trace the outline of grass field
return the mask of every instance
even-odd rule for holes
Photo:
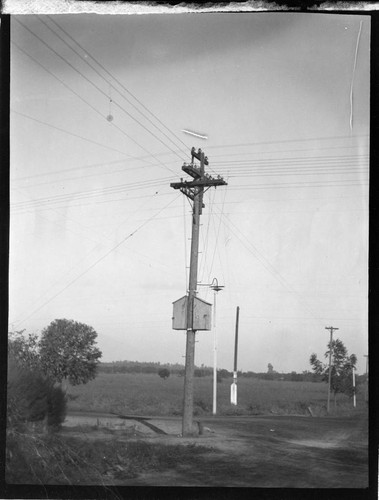
[[[180,415],[182,410],[184,377],[172,376],[165,380],[154,374],[104,374],[100,373],[96,379],[86,384],[69,388],[70,399],[68,410],[94,410],[134,415]],[[327,383],[272,381],[241,377],[238,381],[238,406],[230,405],[230,389],[232,381],[231,377],[217,384],[217,413],[221,415],[245,415],[281,414],[296,415],[307,414],[309,406],[313,414],[317,416],[326,415]],[[212,414],[212,377],[194,377],[194,414],[199,416]],[[352,400],[343,395],[338,395],[336,409],[334,405],[333,394],[331,398],[331,412],[345,415],[367,407],[364,397],[364,390],[357,393],[357,406],[354,410]]]

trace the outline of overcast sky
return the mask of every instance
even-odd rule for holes
[[[370,19],[366,16],[284,13],[248,13],[121,16],[88,15],[18,16],[12,17],[11,48],[11,175],[10,328],[38,333],[57,317],[87,323],[96,330],[104,361],[130,360],[184,363],[185,332],[172,330],[172,302],[186,294],[191,234],[191,207],[188,199],[169,185],[188,176],[180,169],[189,159],[192,146],[203,149],[209,160],[208,173],[223,176],[229,185],[206,191],[202,219],[198,280],[203,286],[216,278],[225,288],[218,293],[216,313],[219,367],[233,370],[236,307],[240,306],[238,369],[265,372],[269,362],[279,372],[308,370],[310,353],[324,354],[329,337],[326,325],[340,328],[335,334],[358,359],[358,372],[364,372],[367,351],[369,123]],[[195,364],[213,365],[213,332],[197,333]],[[199,285],[199,297],[213,303],[213,290]],[[182,130],[194,131],[208,139],[192,136]]]

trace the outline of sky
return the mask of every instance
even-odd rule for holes
[[[191,147],[201,148],[209,159],[208,174],[223,177],[228,184],[205,192],[199,244],[198,297],[216,305],[214,330],[196,333],[195,364],[212,366],[215,336],[219,368],[233,370],[236,310],[239,306],[238,370],[265,372],[269,363],[279,372],[310,370],[309,357],[314,351],[322,359],[329,340],[328,325],[339,329],[334,333],[358,359],[358,372],[364,374],[368,345],[368,246],[370,18],[358,15],[279,13],[210,14],[201,14],[12,16],[11,30],[11,193],[9,329],[39,333],[55,319],[64,318],[86,323],[96,330],[103,361],[127,360],[185,364],[185,331],[172,330],[173,302],[187,294],[192,212],[191,201],[169,184],[188,177],[180,167],[191,160]],[[224,288],[216,296],[210,285],[215,277]],[[188,134],[184,129],[207,137],[203,138]]]

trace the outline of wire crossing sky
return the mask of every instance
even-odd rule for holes
[[[191,159],[191,147],[202,148],[209,160],[208,173],[222,176],[229,184],[223,189],[210,188],[205,194],[200,236],[199,281],[204,285],[216,279],[224,287],[217,297],[218,366],[233,370],[235,308],[239,305],[239,370],[265,372],[269,363],[279,372],[310,370],[309,358],[313,351],[322,357],[328,341],[324,326],[339,327],[338,336],[358,359],[358,372],[364,373],[367,350],[369,135],[370,18],[361,15],[278,13],[235,14],[117,15],[12,16],[11,42],[11,199],[9,328],[37,333],[55,319],[65,318],[89,324],[96,330],[104,361],[130,360],[184,363],[185,333],[172,330],[172,303],[187,293],[191,222],[191,203],[171,190],[169,185],[187,177],[180,167]],[[208,332],[198,332],[195,364],[213,365],[213,335]],[[199,286],[199,296],[212,303],[214,293],[207,286]]]

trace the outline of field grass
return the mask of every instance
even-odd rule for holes
[[[158,416],[181,415],[184,377],[172,376],[165,380],[154,374],[100,374],[94,380],[86,384],[69,388],[70,400],[68,406],[68,410],[93,410],[133,415]],[[314,415],[322,415],[326,414],[327,387],[325,383],[279,381],[272,381],[250,378],[239,378],[238,383],[238,406],[230,405],[230,389],[232,381],[230,377],[217,384],[217,413],[221,415],[239,415],[248,414],[252,415],[275,414],[307,414],[309,406]],[[194,377],[194,414],[199,416],[212,414],[213,389],[212,377]],[[331,412],[345,415],[354,411],[352,400],[344,395],[338,395],[336,409],[334,405],[333,394],[331,400]],[[357,409],[366,407],[363,390],[357,394]]]
[[[177,463],[190,467],[201,463],[206,464],[205,456],[213,452],[210,448],[196,444],[166,444],[152,443],[141,441],[121,440],[115,436],[107,440],[97,439],[86,439],[84,434],[80,439],[63,434],[46,435],[33,433],[19,433],[13,432],[8,434],[7,441],[6,479],[9,484],[39,484],[48,485],[52,484],[65,485],[88,484],[111,485],[117,482],[127,481],[136,477],[141,473],[154,471],[158,473],[165,470],[174,468]]]

